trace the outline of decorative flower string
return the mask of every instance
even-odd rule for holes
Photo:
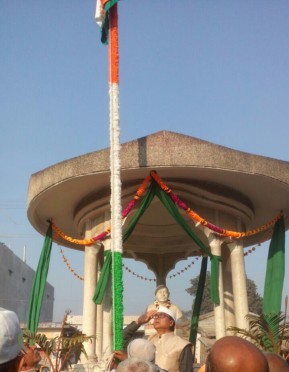
[[[103,240],[106,236],[110,234],[110,228],[107,228],[106,230],[95,237],[87,239],[79,240],[81,239],[75,239],[70,237],[65,234],[52,222],[52,227],[53,231],[57,234],[63,239],[70,242],[80,245],[84,245],[88,246],[93,244],[94,243],[99,240]]]
[[[213,224],[207,221],[192,210],[175,194],[172,191],[162,180],[155,171],[151,171],[149,176],[146,177],[141,185],[138,189],[133,199],[129,203],[126,208],[122,212],[122,218],[125,218],[143,195],[148,185],[152,179],[169,195],[171,199],[179,208],[183,209],[190,218],[220,235],[235,238],[235,239],[244,238],[255,235],[268,229],[274,225],[283,215],[282,210],[277,216],[267,223],[256,229],[250,230],[246,232],[238,232],[224,229]],[[52,222],[52,227],[55,233],[59,235],[63,239],[72,243],[82,245],[91,245],[97,241],[104,240],[110,233],[111,229],[110,227],[103,232],[93,238],[81,240],[70,237],[65,234]]]
[[[191,267],[195,264],[195,261],[199,260],[199,257],[195,257],[195,258],[190,264],[186,265],[183,269],[179,271],[174,274],[169,275],[168,278],[171,279],[177,277],[175,276],[181,275]]]
[[[182,269],[175,273],[168,276],[168,279],[172,279],[176,277],[185,273],[188,269],[192,267],[199,258],[200,257],[195,257],[193,261]],[[149,281],[156,281],[156,279],[150,279],[146,277],[140,275],[136,273],[132,270],[128,268],[124,263],[123,265],[124,269],[133,275],[142,280]],[[261,245],[265,240],[256,245],[256,246],[251,247],[247,252],[244,252],[244,257],[249,255],[256,251],[257,247],[260,247]],[[271,232],[270,236],[272,234],[272,230]]]
[[[84,280],[84,277],[77,274],[74,269],[73,270],[71,266],[68,261],[68,260],[64,254],[63,250],[61,249],[60,248],[60,252],[62,255],[63,262],[64,262],[69,270],[76,278],[80,280]],[[195,264],[195,263],[199,258],[200,257],[195,257],[195,258],[191,263],[187,265],[181,270],[175,273],[168,276],[168,279],[172,279],[180,275],[181,275]],[[147,277],[140,275],[136,273],[132,270],[128,268],[125,264],[122,264],[123,268],[128,272],[140,279],[142,280],[149,281],[156,281],[156,279],[147,278]],[[250,248],[245,252],[244,253],[244,257],[249,256],[247,255],[251,254],[256,251],[257,247],[260,247],[261,245],[265,240]],[[272,231],[270,231],[269,235],[272,235]]]
[[[177,275],[181,275],[187,270],[194,265],[195,261],[196,261],[200,258],[199,257],[195,257],[193,261],[181,270],[177,272],[174,274],[169,275],[168,278],[171,279],[177,276]],[[142,280],[149,281],[154,281],[155,283],[156,279],[155,278],[153,279],[148,278],[140,275],[136,273],[132,270],[128,268],[124,263],[123,265],[124,269],[133,275]]]
[[[168,299],[165,305],[165,307],[169,309],[171,306],[171,301]],[[160,305],[158,301],[156,299],[154,302],[154,307],[155,305],[156,309],[159,309]]]
[[[123,262],[123,268],[134,276],[135,276],[140,279],[143,280],[152,282],[153,280],[155,283],[156,279],[155,278],[153,279],[142,276],[136,273],[133,270],[129,269]]]
[[[257,244],[257,245],[252,247],[245,252],[244,253],[244,257],[249,256],[247,255],[254,253],[252,252],[256,251],[256,248],[261,246],[261,244],[265,242],[268,239],[263,239],[262,241]],[[268,233],[268,237],[269,239],[272,235],[272,232],[274,231],[270,230],[266,233]]]
[[[237,239],[254,235],[266,230],[275,224],[283,215],[282,211],[273,219],[267,223],[256,229],[250,230],[246,232],[237,232],[224,229],[217,226],[207,221],[200,216],[189,208],[184,202],[179,199],[177,195],[173,193],[169,187],[162,181],[155,171],[153,171],[150,173],[152,177],[161,188],[164,191],[169,195],[172,200],[176,204],[187,213],[188,216],[192,219],[207,227],[213,231],[221,235],[235,238]]]
[[[104,240],[109,235],[111,231],[111,227],[109,227],[103,232],[96,236],[89,239],[81,239],[83,240],[73,238],[68,236],[62,232],[52,221],[52,228],[55,233],[59,235],[63,239],[72,243],[80,245],[84,245],[88,246],[93,244],[98,241]],[[136,193],[132,201],[130,201],[128,205],[122,212],[122,218],[124,219],[130,212],[140,198],[142,196],[151,180],[151,178],[149,174],[144,180],[140,187],[138,188]]]
[[[83,281],[84,279],[84,277],[77,274],[74,269],[73,270],[69,263],[62,249],[60,249],[60,252],[62,256],[63,261],[66,265],[69,271],[78,279]]]

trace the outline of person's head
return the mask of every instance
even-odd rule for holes
[[[158,333],[164,333],[173,332],[175,328],[175,324],[176,320],[175,315],[171,310],[163,306],[159,306],[159,307],[156,314],[152,316],[154,320],[153,324]]]
[[[159,302],[160,303],[166,303],[169,299],[170,293],[168,289],[165,285],[158,285],[155,291],[155,300]]]
[[[128,358],[133,358],[133,357],[152,362],[155,360],[155,353],[156,347],[149,341],[145,339],[141,338],[136,338],[129,343],[127,349]]]
[[[147,361],[142,360],[137,358],[128,358],[123,361],[117,366],[116,371],[119,372],[156,372],[157,370],[156,366],[153,364]]]
[[[16,371],[21,359],[19,356],[20,352],[19,340],[21,337],[21,330],[18,318],[16,314],[12,311],[0,308],[0,372]]]
[[[236,336],[225,336],[215,342],[207,358],[206,365],[206,372],[238,372],[242,371],[257,372],[269,372],[268,364],[266,359],[262,352],[253,344],[246,340]]]
[[[274,353],[270,352],[265,352],[264,354],[267,360],[269,367],[269,372],[289,372],[289,366],[285,359],[284,359],[280,356]]]

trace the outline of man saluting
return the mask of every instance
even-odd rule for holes
[[[191,343],[174,334],[174,332],[176,319],[174,313],[169,309],[160,305],[158,310],[149,311],[139,317],[137,321],[130,323],[124,330],[124,341],[128,342],[141,325],[144,324],[153,319],[153,325],[157,333],[149,337],[149,341],[154,344],[156,348],[155,357],[155,363],[161,368],[170,372],[187,372],[192,371],[193,366],[192,355],[192,347]],[[121,359],[121,352],[116,351],[115,356]]]

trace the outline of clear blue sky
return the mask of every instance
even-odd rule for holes
[[[289,161],[288,130],[289,106],[289,76],[288,72],[289,50],[289,4],[287,0],[216,1],[124,0],[119,2],[120,62],[120,95],[121,141],[125,142],[161,130],[175,131],[243,151]],[[1,132],[0,241],[6,243],[17,255],[22,256],[23,245],[27,246],[27,262],[36,269],[43,239],[30,225],[26,216],[26,203],[29,178],[31,174],[60,161],[104,148],[109,146],[107,63],[107,48],[100,43],[100,32],[94,21],[95,0],[0,0],[0,112]],[[59,321],[65,309],[70,308],[76,315],[82,312],[82,284],[69,273],[61,259],[57,245],[53,249],[49,280],[55,288],[55,319]],[[125,274],[125,310],[127,314],[139,314],[153,299],[153,285]],[[268,247],[265,243],[246,259],[247,273],[256,283],[262,295]],[[199,274],[199,264],[190,273],[168,281],[173,300],[186,310],[190,309],[193,299],[183,290],[189,286],[189,279]],[[83,275],[83,254],[65,249],[66,255],[77,272]],[[149,278],[153,275],[141,264],[126,264]],[[284,293],[289,294],[289,276],[287,272]],[[176,268],[182,268],[188,263],[183,261]],[[288,251],[286,261],[289,268]]]

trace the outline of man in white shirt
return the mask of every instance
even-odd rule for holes
[[[176,319],[174,313],[169,309],[160,305],[158,310],[152,310],[140,316],[137,321],[130,324],[124,329],[124,339],[126,343],[131,338],[141,325],[146,323],[152,319],[154,327],[157,333],[149,338],[149,341],[156,347],[155,356],[155,363],[161,368],[170,372],[191,372],[193,367],[192,352],[192,345],[187,341],[178,336],[174,332]],[[116,355],[120,356],[117,350]]]

